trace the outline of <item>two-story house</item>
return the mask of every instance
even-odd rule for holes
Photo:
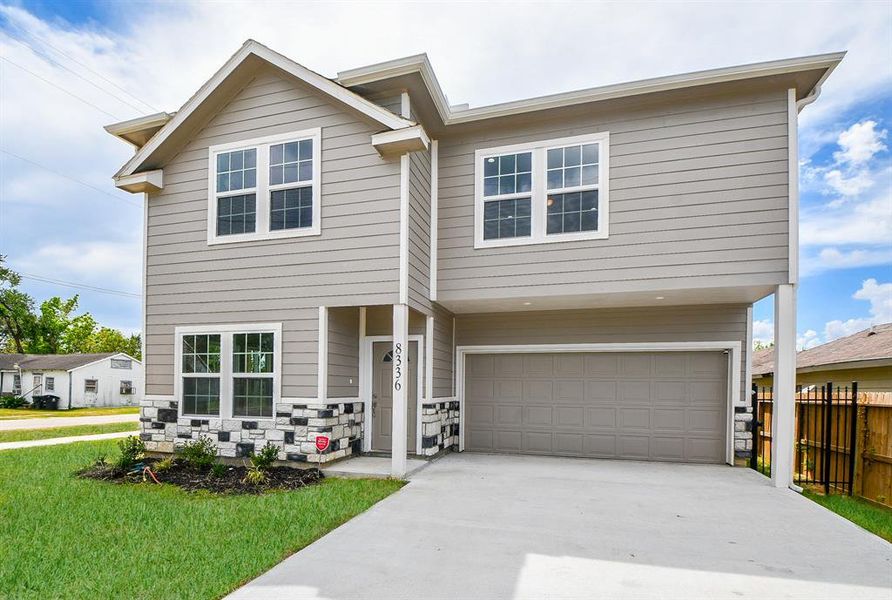
[[[135,145],[137,153],[114,175],[117,187],[144,195],[145,367],[142,437],[152,451],[171,452],[179,442],[209,434],[224,457],[243,456],[269,440],[280,446],[281,460],[322,463],[366,452],[389,454],[396,477],[405,474],[407,454],[428,457],[446,450],[731,464],[751,451],[749,380],[752,303],[776,294],[777,366],[776,466],[792,457],[792,406],[797,268],[797,112],[814,98],[842,53],[736,67],[602,87],[476,108],[449,105],[425,55],[354,69],[328,79],[254,41],[248,41],[180,110],[111,125],[107,131]],[[785,470],[779,467],[775,484],[787,486]]]

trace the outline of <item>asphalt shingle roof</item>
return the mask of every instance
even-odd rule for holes
[[[48,354],[44,355],[28,354],[6,354],[0,353],[0,370],[14,370],[17,363],[22,370],[67,370],[82,366],[89,363],[116,355],[117,353],[68,354]]]
[[[797,353],[797,369],[860,361],[892,359],[892,322],[877,325],[848,336]],[[753,375],[773,374],[773,348],[756,351],[753,355]]]

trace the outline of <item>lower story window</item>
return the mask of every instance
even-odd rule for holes
[[[500,239],[531,236],[531,198],[520,198],[518,199],[510,199],[486,201],[484,205],[484,239]]]
[[[233,394],[233,415],[237,417],[272,417],[273,407],[273,382],[271,378],[235,378]]]
[[[133,393],[132,388],[132,381],[124,380],[120,380],[120,395],[130,395]]]
[[[54,391],[54,377],[46,377],[45,382],[45,389],[48,391]]]
[[[230,235],[250,233],[254,233],[256,225],[256,194],[245,194],[218,198],[217,213],[217,235]]]
[[[200,377],[188,377],[183,379],[183,414],[194,415],[205,415],[214,416],[219,415],[220,401],[220,378]]]
[[[84,391],[88,393],[97,393],[98,389],[98,379],[85,379]]]

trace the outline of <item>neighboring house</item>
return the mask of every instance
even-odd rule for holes
[[[803,386],[822,386],[831,381],[834,385],[845,386],[857,381],[859,391],[870,392],[892,392],[892,322],[874,326],[854,334],[797,353],[797,371],[796,384]],[[753,383],[760,387],[773,387],[774,362],[771,348],[755,351],[753,358]]]
[[[139,405],[144,384],[143,364],[125,353],[99,353],[94,354],[52,354],[46,355],[24,354],[0,354],[0,393],[5,394],[20,395],[31,401],[34,396],[49,395],[59,396],[59,409],[101,406],[116,406]]]
[[[475,108],[449,106],[425,55],[363,67],[326,78],[250,40],[180,109],[109,126],[106,130],[137,147],[135,154],[114,177],[118,188],[145,195],[145,358],[147,373],[142,436],[151,450],[169,452],[179,443],[207,433],[226,457],[242,456],[269,440],[279,446],[282,460],[324,462],[367,451],[390,454],[394,475],[404,474],[406,454],[431,455],[445,449],[728,464],[749,454],[752,433],[734,421],[750,421],[748,373],[752,303],[776,293],[778,354],[787,364],[792,407],[797,267],[797,112],[812,101],[842,53],[673,76]],[[786,412],[780,409],[777,448],[793,448],[784,435]]]

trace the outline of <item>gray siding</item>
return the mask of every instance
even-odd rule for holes
[[[316,396],[317,307],[397,303],[399,275],[399,160],[383,160],[370,144],[370,135],[381,127],[363,120],[297,82],[265,69],[224,107],[164,166],[165,188],[148,200],[146,373],[148,394],[173,394],[174,326],[210,323],[283,322],[283,397]],[[313,127],[322,127],[322,232],[320,236],[208,246],[206,242],[208,146]]]
[[[439,301],[485,298],[542,296],[785,283],[788,277],[788,210],[787,103],[784,91],[716,96],[699,96],[670,104],[645,104],[590,113],[582,117],[527,122],[513,127],[467,129],[465,134],[440,138],[438,292]],[[610,132],[610,160],[609,239],[474,250],[474,150],[484,148],[606,131]]]
[[[409,200],[408,223],[409,227],[408,246],[409,261],[408,278],[408,302],[410,306],[427,314],[431,313],[430,288],[430,268],[431,184],[431,167],[430,152],[414,152],[409,155]]]
[[[742,345],[740,393],[748,401],[749,395],[744,393],[746,387],[745,368],[748,359],[746,343],[747,319],[747,305],[705,305],[701,306],[550,311],[464,315],[456,315],[456,346],[483,345],[580,343],[623,343],[709,341],[740,341]]]
[[[357,398],[359,394],[359,308],[331,308],[328,312],[328,398]]]
[[[453,397],[453,368],[454,362],[453,323],[454,315],[439,304],[433,303],[434,326],[433,345],[433,398]]]

